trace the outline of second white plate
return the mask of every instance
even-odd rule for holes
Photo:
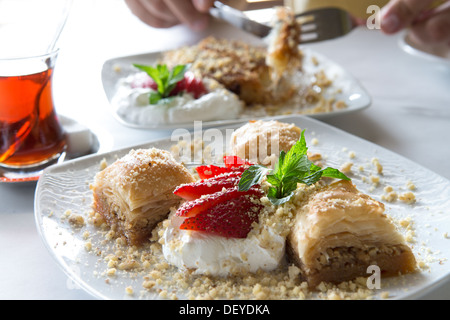
[[[323,70],[328,78],[333,81],[332,85],[327,89],[327,94],[330,95],[338,101],[344,101],[347,107],[342,109],[338,109],[328,112],[315,113],[306,115],[315,118],[322,119],[357,111],[367,108],[371,105],[371,97],[363,86],[346,70],[342,67],[323,55],[315,52],[309,49],[303,49],[304,57],[304,61],[303,68],[307,74],[313,74],[318,71]],[[119,80],[139,71],[132,64],[155,65],[161,57],[162,52],[155,52],[136,55],[113,58],[106,61],[103,66],[102,71],[102,77],[103,87],[107,97],[111,104],[111,110],[118,120],[124,125],[135,128],[148,129],[160,129],[189,128],[193,128],[193,123],[154,125],[142,125],[129,122],[118,114],[115,107],[112,103],[113,98],[116,93]],[[230,120],[206,121],[202,122],[204,127],[216,127],[222,125],[228,125],[238,123],[244,120],[264,118],[268,116],[245,114],[238,119]]]

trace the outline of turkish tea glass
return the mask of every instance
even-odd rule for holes
[[[52,162],[63,154],[66,147],[66,139],[64,131],[58,119],[53,100],[52,86],[55,63],[57,59],[59,50],[56,46],[57,41],[66,21],[72,0],[0,0],[0,155],[0,167],[8,169],[32,169]]]

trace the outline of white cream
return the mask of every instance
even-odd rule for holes
[[[182,230],[178,228],[178,223],[173,219],[165,231],[164,236],[163,253],[166,260],[171,264],[181,269],[192,269],[197,274],[206,274],[216,276],[227,276],[231,274],[240,274],[253,273],[260,269],[266,271],[270,271],[276,269],[280,264],[285,252],[285,238],[275,233],[269,227],[260,232],[251,232],[246,239],[237,239],[205,234],[201,232]]]
[[[190,93],[173,97],[165,103],[149,104],[149,95],[152,89],[148,88],[133,88],[132,83],[140,80],[143,74],[136,74],[123,79],[118,85],[116,93],[112,101],[118,115],[127,122],[138,125],[147,125],[176,124],[190,122],[197,120],[209,121],[234,119],[238,118],[243,109],[243,104],[236,95],[227,90],[222,87],[215,86],[212,90],[208,79],[203,80],[205,85],[210,91],[196,100]]]

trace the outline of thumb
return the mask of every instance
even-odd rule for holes
[[[387,34],[391,34],[395,33],[408,26],[417,18],[422,11],[430,6],[433,0],[393,0],[383,7],[381,14],[381,30]]]

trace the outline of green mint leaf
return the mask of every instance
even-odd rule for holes
[[[351,179],[337,169],[335,169],[330,167],[323,169],[323,173],[322,176],[325,177],[333,178],[350,181]]]
[[[190,65],[176,65],[172,70],[170,74],[170,79],[169,84],[171,84],[172,85],[177,83],[184,79],[184,76],[187,70],[189,69]]]
[[[240,181],[238,185],[238,190],[241,191],[248,191],[252,186],[260,184],[264,177],[270,170],[270,169],[260,165],[253,165],[244,171],[241,177]]]
[[[310,170],[309,168],[310,173],[314,173],[318,171],[321,171],[322,169],[322,168],[318,166],[313,163],[311,163]]]
[[[243,173],[239,187],[242,191],[250,189],[254,185],[260,183],[265,175],[267,175],[267,182],[273,185],[269,188],[268,197],[272,204],[276,205],[280,205],[290,200],[300,182],[309,186],[314,184],[319,181],[322,177],[326,177],[346,180],[350,180],[347,176],[338,170],[330,167],[323,169],[310,161],[307,155],[308,150],[303,130],[300,138],[297,142],[288,152],[281,151],[278,162],[275,164],[273,172],[271,170],[259,165],[253,166],[248,169]]]
[[[169,97],[170,93],[175,89],[176,85],[176,83],[168,85],[165,89],[165,93],[164,95],[165,97]]]
[[[284,179],[288,179],[293,176],[296,177],[300,178],[306,174],[309,173],[312,162],[308,159],[307,155],[300,155],[302,156],[291,157],[290,162],[286,162],[282,170],[283,170],[283,177]]]
[[[287,195],[283,197],[279,197],[277,193],[278,193],[277,189],[273,187],[270,187],[267,196],[269,200],[273,205],[278,206],[288,202],[294,193],[292,192]]]
[[[151,66],[142,65],[136,64],[134,64],[132,65],[142,71],[146,72],[155,82],[157,84],[158,88],[165,86],[164,85],[160,76],[160,72],[158,68],[155,68]]]
[[[158,71],[154,68],[150,66],[137,64],[133,64],[133,66],[140,70],[145,72],[150,75],[151,72],[155,72],[152,70],[156,70],[156,72]]]
[[[282,171],[282,167],[283,168],[286,156],[286,153],[283,151],[281,151],[280,154],[278,161],[275,165],[275,172],[279,172]]]
[[[279,157],[278,161],[275,163],[273,173],[271,173],[268,177],[268,179],[275,179],[280,182],[282,179],[282,169],[286,153],[283,151],[281,151]],[[272,181],[271,184],[273,184],[276,182]]]
[[[276,187],[281,186],[281,181],[276,175],[272,174],[271,175],[267,175],[267,182],[268,182],[272,185]]]
[[[299,156],[307,155],[308,148],[307,147],[306,140],[304,134],[305,130],[304,129],[301,133],[301,137],[300,138],[292,148],[288,151],[287,156],[288,159],[291,159],[294,155],[298,157]]]
[[[308,149],[306,145],[306,141],[304,135],[304,131],[302,131],[300,139],[297,142],[287,153],[281,152],[280,155],[280,159],[275,168],[275,173],[280,180],[288,179],[292,176],[297,176],[301,178],[303,176],[309,172],[312,162],[308,159],[307,154]]]
[[[323,172],[324,171],[318,171],[301,179],[300,182],[309,186],[317,182],[322,178]]]
[[[167,65],[157,65],[157,67],[159,78],[161,85],[159,85],[158,81],[154,79],[156,83],[157,81],[158,87],[158,91],[163,97],[167,97],[170,93],[169,89],[170,73],[168,68]]]
[[[150,93],[149,102],[151,104],[157,104],[162,98],[161,94],[158,92],[152,92]]]
[[[281,192],[279,192],[279,198],[284,197],[290,195],[294,194],[293,193],[297,188],[299,180],[298,178],[291,178],[291,179],[283,181]]]
[[[178,65],[171,70],[165,64],[163,65],[159,64],[155,67],[137,64],[132,65],[142,71],[146,72],[155,82],[157,86],[157,91],[159,94],[159,98],[155,95],[151,95],[149,100],[150,104],[154,104],[159,102],[162,98],[168,98],[175,87],[176,87],[177,83],[183,80],[185,73],[189,67],[189,65]]]
[[[338,170],[330,167],[323,169],[315,172],[308,176],[301,179],[301,182],[308,185],[308,186],[313,184],[320,180],[322,177],[326,177],[339,179],[344,180],[351,180],[347,176]]]

